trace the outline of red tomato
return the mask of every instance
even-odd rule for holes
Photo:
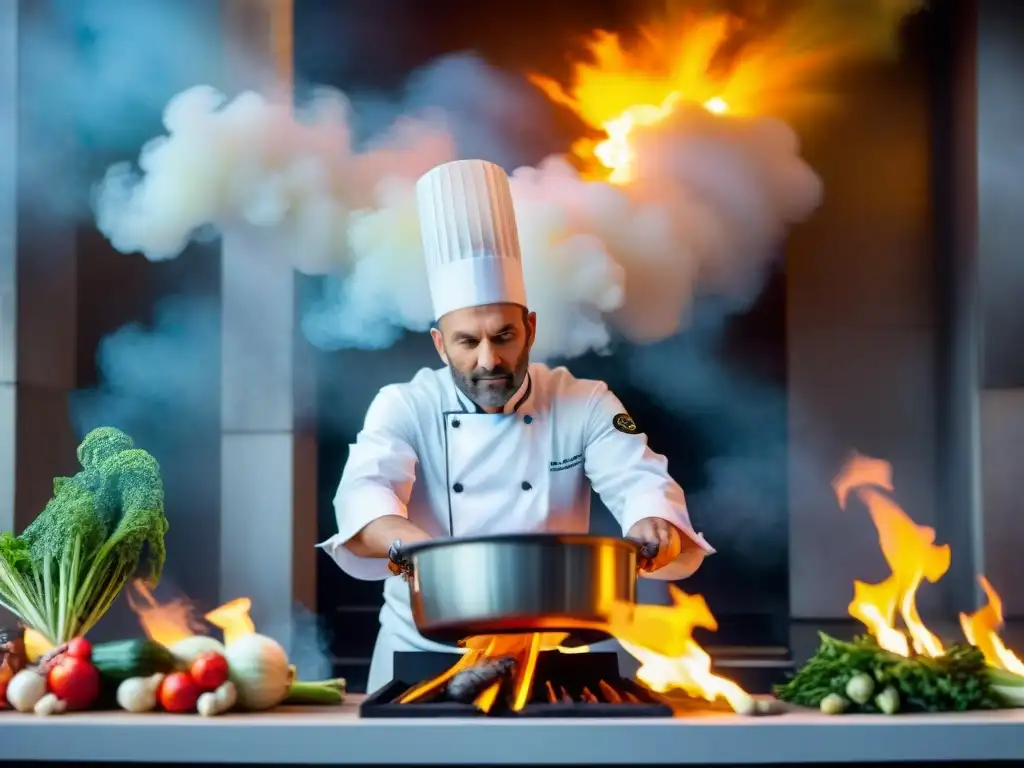
[[[2,681],[0,684],[0,710],[8,709],[8,702],[7,704],[6,694],[8,686],[8,681]]]
[[[159,700],[161,705],[167,712],[178,713],[196,712],[197,701],[201,690],[189,674],[184,672],[176,672],[166,676],[161,684],[159,692]]]
[[[200,689],[204,691],[213,691],[228,680],[229,674],[228,663],[224,656],[214,650],[202,654],[195,659],[190,669],[191,677]]]
[[[77,637],[68,642],[66,652],[67,655],[75,658],[82,659],[87,661],[91,660],[92,650],[91,643],[83,637]]]
[[[48,690],[66,703],[67,710],[84,710],[93,704],[98,696],[100,687],[100,676],[98,670],[88,661],[70,656],[63,656],[50,668],[47,679]]]

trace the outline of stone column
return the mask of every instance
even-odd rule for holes
[[[932,7],[937,24],[935,110],[933,117],[933,196],[935,203],[935,258],[939,282],[940,316],[939,401],[940,501],[937,531],[940,540],[952,542],[956,550],[947,579],[952,587],[950,613],[974,610],[980,597],[976,576],[985,566],[981,538],[982,505],[979,439],[980,327],[977,238],[977,126],[979,115],[976,97],[978,45],[978,11],[972,1],[941,0]]]
[[[1024,593],[1019,589],[1024,531],[1020,512],[1024,486],[1021,469],[1024,464],[1024,310],[1021,303],[1024,281],[1020,247],[1024,233],[1024,181],[1019,172],[1021,165],[1020,137],[1024,127],[1024,108],[1018,96],[1024,84],[1024,9],[1018,4],[988,0],[954,3],[949,0],[956,35],[949,60],[953,62],[948,110],[948,206],[950,226],[944,241],[951,244],[948,255],[950,284],[948,314],[957,321],[950,329],[949,401],[947,410],[957,416],[953,424],[950,472],[956,483],[950,490],[959,524],[971,538],[974,571],[985,574],[1002,597],[1007,617],[1024,617]]]
[[[32,66],[34,55],[55,56],[55,51],[31,46],[21,32],[30,24],[40,30],[47,24],[45,5],[20,0],[0,3],[0,530],[21,530],[42,508],[51,495],[53,477],[75,470],[75,442],[68,414],[68,393],[76,385],[76,227],[66,217],[58,218],[46,206],[45,175],[71,147],[73,125],[66,115],[50,115],[44,120],[33,112],[32,95],[53,86],[38,80],[38,72],[49,69]],[[59,38],[46,27],[48,45],[60,44]],[[67,39],[69,53],[74,42]]]
[[[312,404],[313,359],[298,329],[296,285],[292,254],[271,252],[259,238],[229,232],[222,241],[221,520],[220,594],[225,600],[240,596],[252,596],[255,625],[283,638],[295,601],[315,610],[316,436],[312,428],[300,422],[299,404]],[[251,87],[269,95],[282,85],[290,89],[292,74],[292,3],[288,0],[223,0],[226,45],[232,92]]]

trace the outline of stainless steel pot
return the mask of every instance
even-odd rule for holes
[[[418,631],[425,637],[440,642],[453,642],[475,635],[536,632],[571,632],[600,629],[616,601],[635,602],[638,569],[648,567],[656,551],[628,539],[587,535],[523,534],[430,541],[403,548],[398,557],[410,584],[412,614]]]

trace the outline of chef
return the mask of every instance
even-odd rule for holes
[[[416,630],[411,614],[408,585],[389,568],[389,554],[403,545],[438,538],[530,532],[586,533],[589,529],[591,487],[615,517],[625,535],[659,547],[648,577],[673,581],[690,576],[712,549],[691,526],[683,491],[668,473],[666,459],[649,448],[642,430],[603,382],[576,378],[566,370],[529,362],[538,320],[528,308],[515,215],[507,176],[500,167],[480,160],[449,162],[430,171],[417,182],[416,196],[436,327],[430,333],[444,368],[420,370],[410,382],[385,386],[372,402],[348,458],[334,502],[339,532],[321,545],[345,572],[361,580],[385,579],[381,624],[371,664],[367,690],[372,692],[390,681],[395,651],[461,651],[457,648],[426,640]]]

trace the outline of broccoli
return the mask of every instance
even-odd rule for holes
[[[134,448],[132,438],[117,429],[106,427],[93,430],[84,439],[76,452],[83,469],[73,477],[55,479],[53,497],[36,519],[17,537],[10,533],[0,533],[0,603],[55,645],[86,633],[106,613],[128,580],[137,573],[144,551],[148,546],[148,581],[153,586],[159,581],[166,555],[164,539],[168,526],[164,513],[163,487],[158,462],[146,451]]]
[[[95,471],[109,458],[117,454],[134,448],[134,441],[126,434],[112,427],[100,427],[90,432],[77,449],[77,457],[85,472]]]

